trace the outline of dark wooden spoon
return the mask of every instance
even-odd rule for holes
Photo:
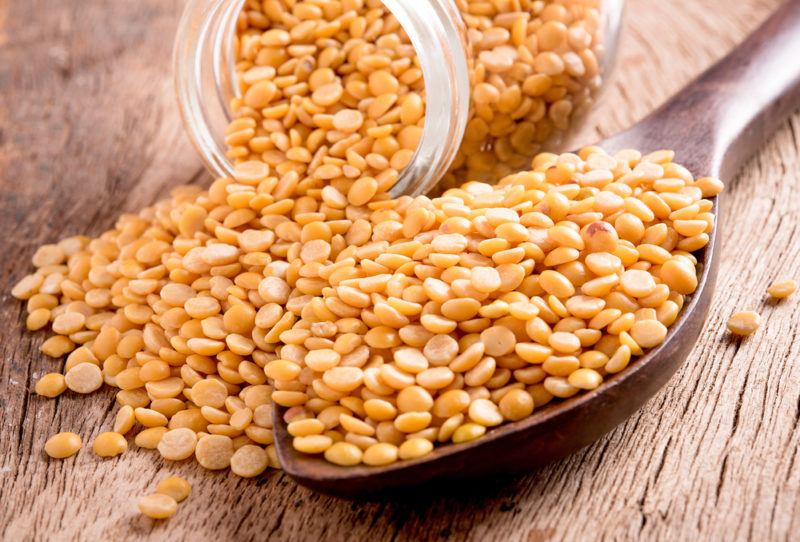
[[[705,320],[711,302],[718,260],[719,198],[715,204],[718,221],[709,243],[699,255],[699,286],[672,327],[665,342],[630,365],[626,370],[607,379],[599,388],[542,408],[526,419],[495,428],[481,438],[467,443],[441,445],[423,459],[395,463],[386,467],[338,467],[319,458],[295,452],[283,418],[284,408],[275,410],[275,442],[282,468],[301,484],[330,494],[351,495],[396,489],[442,479],[461,479],[523,472],[565,456],[593,442],[628,418],[665,384],[692,350]],[[646,152],[666,148],[676,150],[676,160],[696,174],[731,180],[743,164],[800,104],[800,0],[790,0],[738,47],[641,122],[626,131],[598,143],[609,151],[632,147]]]

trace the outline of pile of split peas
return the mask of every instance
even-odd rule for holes
[[[425,119],[423,78],[414,51],[394,18],[374,0],[248,1],[239,22],[237,71],[243,90],[226,136],[236,175],[216,180],[207,191],[185,186],[141,213],[120,215],[115,227],[96,238],[76,236],[39,248],[32,258],[36,271],[20,280],[11,293],[28,304],[27,328],[54,330],[40,348],[47,357],[67,357],[63,370],[45,375],[34,386],[37,394],[52,398],[68,390],[86,395],[106,385],[118,388],[116,422],[91,445],[98,457],[113,457],[126,452],[130,433],[135,444],[176,462],[192,457],[205,468],[252,477],[279,465],[273,442],[273,404],[282,405],[295,448],[339,465],[379,465],[422,457],[439,444],[468,442],[503,422],[521,420],[549,402],[595,388],[662,341],[698,282],[695,252],[707,245],[714,223],[712,198],[724,188],[719,179],[693,176],[669,151],[608,153],[594,146],[573,154],[539,153],[527,167],[489,184],[464,172],[494,170],[489,164],[509,165],[511,149],[525,155],[556,127],[565,127],[577,99],[597,73],[594,41],[596,1],[458,1],[475,48],[473,110],[465,144],[470,158],[456,164],[453,182],[437,197],[389,197],[387,193],[414,153]],[[54,459],[72,456],[83,446],[81,436],[67,431],[49,438],[44,451]],[[151,517],[169,517],[180,499],[160,490],[139,505]],[[774,297],[790,296],[797,284],[785,280],[769,288]],[[749,328],[751,317],[739,317],[735,329]]]
[[[295,199],[274,200],[269,166],[249,160],[238,165],[235,179],[217,179],[208,191],[185,188],[138,215],[123,215],[114,229],[95,239],[76,237],[41,247],[32,258],[38,270],[18,283],[12,294],[28,301],[29,314],[45,314],[31,329],[50,323],[56,334],[42,344],[44,354],[67,357],[64,373],[44,376],[36,391],[52,398],[67,389],[87,394],[106,384],[118,387],[119,408],[113,430],[97,437],[92,449],[107,458],[127,449],[125,435],[137,426],[136,445],[156,449],[168,460],[195,458],[202,466],[252,477],[278,464],[273,443],[272,402],[288,408],[285,417],[296,448],[341,465],[382,465],[427,454],[436,443],[465,442],[506,421],[520,420],[549,401],[598,387],[606,376],[620,371],[645,350],[660,344],[698,280],[693,253],[707,244],[714,220],[710,198],[723,188],[718,179],[693,177],[667,150],[644,155],[630,149],[611,155],[589,146],[577,154],[539,154],[529,170],[503,178],[495,185],[471,181],[438,197],[378,199],[357,207],[330,183]],[[46,447],[53,457],[71,456],[81,445],[78,435],[59,434]],[[249,203],[267,202],[258,212]]]

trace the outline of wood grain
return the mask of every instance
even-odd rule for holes
[[[775,305],[764,300],[764,289],[773,278],[800,274],[800,115],[795,115],[729,187],[717,293],[700,343],[681,370],[640,412],[596,444],[527,476],[476,487],[449,488],[440,493],[365,501],[336,500],[295,486],[287,477],[274,471],[254,483],[224,473],[210,474],[192,464],[166,464],[153,453],[133,449],[118,459],[101,461],[85,451],[67,462],[47,461],[40,450],[47,436],[59,430],[75,430],[88,442],[110,424],[114,409],[112,393],[44,400],[31,393],[36,377],[59,366],[37,353],[44,334],[22,333],[22,306],[7,296],[8,286],[29,270],[28,259],[37,245],[73,233],[97,233],[111,226],[119,212],[138,209],[179,183],[208,181],[181,130],[169,80],[169,45],[182,2],[163,0],[30,2],[0,2],[0,220],[3,224],[0,314],[2,361],[0,365],[0,539],[11,540],[143,538],[148,539],[359,539],[582,540],[787,540],[796,539],[800,521],[800,306],[797,298]],[[740,40],[778,6],[780,0],[675,0],[668,2],[630,0],[617,78],[578,139],[586,143],[614,133],[638,120]],[[170,472],[190,478],[195,492],[170,521],[156,524],[135,512],[135,501]],[[747,341],[729,340],[723,325],[732,311],[746,308],[762,310],[763,328]]]

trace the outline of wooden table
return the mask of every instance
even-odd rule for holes
[[[451,539],[553,541],[604,538],[618,540],[798,540],[800,528],[800,297],[775,305],[764,302],[765,287],[777,276],[800,276],[800,115],[796,115],[729,186],[721,270],[714,304],[701,341],[683,368],[644,409],[595,445],[529,476],[475,487],[379,501],[346,501],[311,493],[275,470],[254,482],[225,473],[207,473],[194,464],[164,463],[156,453],[133,449],[115,460],[99,460],[86,449],[69,461],[47,461],[41,450],[46,437],[60,430],[76,430],[86,441],[111,424],[115,407],[110,389],[88,398],[67,394],[53,401],[32,394],[37,377],[60,366],[37,352],[45,333],[23,333],[23,306],[9,296],[10,285],[30,270],[28,260],[38,244],[76,233],[98,233],[110,227],[120,212],[137,210],[180,183],[207,184],[208,178],[181,130],[170,81],[170,46],[182,2],[165,0],[29,2],[0,2],[0,221],[3,229],[0,392],[0,538],[11,541],[35,539],[94,540],[118,538],[217,540],[237,539],[322,540]],[[630,0],[617,78],[581,137],[583,143],[614,132],[639,119],[742,38],[776,7],[780,0]],[[194,492],[171,521],[155,523],[137,514],[135,501],[169,473],[181,474],[193,482]],[[746,341],[733,341],[723,329],[732,311],[753,307],[763,312],[763,329]]]

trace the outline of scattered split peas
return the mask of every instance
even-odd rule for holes
[[[741,311],[732,315],[727,322],[727,330],[734,335],[741,336],[749,336],[756,332],[760,326],[761,322],[760,314],[754,311]],[[797,289],[797,282],[792,279],[778,279],[771,283],[767,290],[768,295],[771,299],[779,301],[792,295]]]
[[[177,476],[171,476],[159,482],[154,493],[141,498],[138,503],[138,508],[141,513],[154,519],[166,519],[172,516],[177,512],[178,504],[185,500],[191,494],[191,486],[187,480]]]
[[[88,394],[106,383],[119,388],[117,399],[120,406],[111,431],[99,435],[92,448],[100,457],[112,457],[125,451],[128,445],[123,435],[135,430],[134,444],[142,448],[157,449],[166,459],[181,460],[194,456],[206,468],[227,468],[244,477],[257,476],[269,467],[280,467],[273,447],[271,387],[263,368],[275,356],[267,344],[263,327],[284,314],[284,306],[272,301],[267,306],[258,296],[259,289],[272,300],[265,269],[281,272],[286,240],[271,229],[255,224],[242,228],[242,245],[261,243],[247,258],[237,242],[211,241],[207,252],[200,250],[213,236],[207,232],[216,228],[211,222],[191,223],[200,208],[207,218],[214,208],[225,208],[225,193],[218,184],[213,196],[194,190],[177,189],[174,199],[139,214],[121,218],[117,229],[95,240],[77,236],[39,249],[33,260],[41,264],[44,253],[48,262],[13,288],[14,295],[27,300],[31,311],[46,307],[57,317],[79,313],[80,328],[61,326],[56,330],[69,335],[56,335],[44,343],[43,352],[53,356],[67,355],[64,374],[47,374],[35,385],[38,394],[54,398],[66,389]],[[79,446],[81,440],[61,435],[45,448],[57,455]],[[273,237],[265,246],[255,233]],[[162,219],[172,216],[175,222],[167,226]],[[283,279],[278,280],[278,288],[288,287]],[[249,263],[232,265],[242,257]],[[206,275],[198,282],[190,275]],[[186,256],[186,267],[179,263]]]
[[[533,159],[532,170],[504,177],[496,186],[471,181],[438,197],[381,199],[357,206],[332,184],[285,200],[263,170],[240,164],[236,179],[219,179],[206,191],[178,188],[172,198],[134,215],[122,215],[115,228],[96,239],[74,237],[39,250],[47,262],[13,288],[15,296],[56,314],[80,313],[81,328],[64,326],[53,354],[68,353],[66,385],[88,393],[100,380],[116,388],[120,410],[113,428],[119,437],[138,425],[135,444],[156,449],[169,461],[193,457],[207,469],[226,469],[246,478],[279,466],[273,440],[272,403],[287,407],[286,420],[296,448],[341,465],[383,465],[425,456],[438,444],[472,441],[499,424],[522,419],[552,400],[597,388],[607,376],[621,371],[647,349],[659,345],[697,284],[695,251],[706,245],[714,223],[711,198],[722,188],[717,179],[695,178],[665,150],[644,155],[629,149],[612,156],[593,146],[575,154],[542,154]]]

